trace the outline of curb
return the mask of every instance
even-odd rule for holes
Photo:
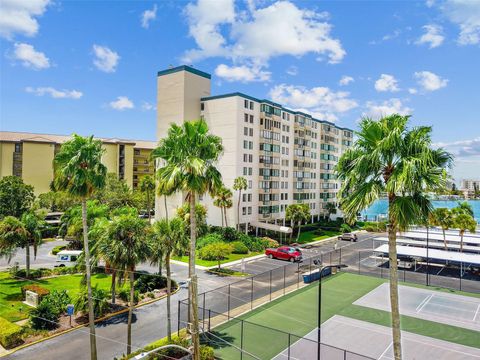
[[[34,341],[30,343],[19,346],[5,353],[0,355],[0,358],[10,355],[18,351],[37,344],[54,338],[68,333],[81,328],[88,326],[88,322],[87,324],[78,325],[60,332],[38,340]],[[124,313],[128,312],[130,310],[127,308],[122,310],[112,313],[100,318],[94,320],[94,324],[95,323],[101,322]],[[146,305],[148,305],[163,299],[167,297],[167,293],[159,298],[153,299],[139,305],[134,306],[134,309],[137,309]],[[181,289],[178,286],[177,289],[171,293],[171,296],[177,293]]]

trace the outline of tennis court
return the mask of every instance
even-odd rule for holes
[[[350,360],[370,359],[387,360],[394,358],[392,345],[391,328],[342,316],[336,315],[322,324],[322,341],[321,358],[331,360],[344,359],[343,353],[335,349],[346,349],[347,351],[345,359]],[[480,349],[461,345],[408,332],[402,331],[402,353],[404,359],[420,359],[451,360],[480,359]],[[318,332],[316,328],[302,339],[298,341],[273,359],[278,360],[295,359],[302,360],[316,359],[318,350],[317,344]]]
[[[452,325],[477,331],[480,331],[480,298],[477,298],[440,292],[426,289],[406,286],[399,286],[399,302],[401,314],[419,318],[440,323]],[[389,286],[387,282],[378,287],[354,302],[353,304],[387,311],[390,309]]]

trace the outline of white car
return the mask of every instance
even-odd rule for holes
[[[63,250],[59,252],[58,251],[56,260],[57,264],[56,267],[64,267],[68,265],[74,265],[76,262],[78,258],[82,253],[82,251],[80,250]]]

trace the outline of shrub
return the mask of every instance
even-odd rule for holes
[[[253,237],[246,234],[242,233],[238,235],[238,240],[242,242],[250,251],[259,252],[263,251],[265,249],[265,245],[260,238],[254,237]]]
[[[210,244],[206,246],[199,250],[199,258],[203,260],[209,260],[213,261],[214,260],[219,261],[226,258],[233,250],[231,245],[223,242],[219,242],[221,243],[216,243]]]
[[[51,293],[43,298],[42,302],[46,302],[51,304],[58,312],[60,314],[65,312],[66,311],[66,307],[71,301],[71,299],[66,290],[56,291],[58,290],[53,290]]]
[[[38,294],[39,300],[40,302],[43,297],[47,296],[50,292],[49,290],[38,285],[34,284],[28,284],[30,285],[25,285],[21,287],[22,294],[23,298],[25,298],[27,289],[28,290],[34,292],[37,294]]]
[[[38,306],[30,312],[30,319],[31,327],[36,330],[50,330],[56,328],[60,313],[51,302],[42,300]]]
[[[43,276],[48,276],[44,274],[51,271],[52,270],[47,269],[30,269],[29,279],[37,279],[42,277]],[[26,269],[18,269],[15,274],[16,277],[26,279],[27,277],[26,273]]]
[[[48,225],[42,229],[41,230],[42,238],[55,238],[59,233],[59,226],[55,225]]]
[[[275,240],[267,237],[263,237],[261,240],[264,245],[265,248],[275,248],[279,247],[279,243]]]
[[[196,248],[199,249],[203,248],[205,246],[209,245],[213,243],[223,242],[223,238],[221,234],[219,233],[213,233],[206,235],[198,239],[196,244]]]
[[[150,292],[157,289],[159,290],[167,287],[167,281],[166,277],[157,275],[149,274],[141,274],[134,284],[135,289],[142,293]],[[172,283],[173,285],[173,280]]]
[[[238,238],[238,232],[237,230],[231,227],[226,227],[222,229],[222,231],[223,239],[227,242],[232,242],[237,240]]]
[[[340,226],[340,231],[343,233],[348,233],[352,232],[352,228],[347,224],[345,223]]]
[[[9,349],[19,345],[22,343],[22,339],[23,329],[22,327],[16,324],[10,322],[4,318],[0,317],[0,343],[4,348]]]
[[[52,255],[57,255],[58,253],[59,252],[66,249],[66,245],[62,245],[60,246],[55,246],[52,250]]]
[[[215,358],[214,354],[214,350],[212,347],[205,345],[201,345],[200,348],[200,360],[214,360]]]
[[[237,254],[248,254],[249,250],[248,248],[243,242],[239,241],[235,241],[231,243],[232,249],[232,253]]]
[[[92,288],[92,297],[95,317],[100,317],[104,315],[110,308],[109,299],[110,301],[110,294],[106,290],[100,289],[96,286]],[[75,308],[78,311],[84,312],[88,311],[88,300],[87,289],[83,289],[78,295],[74,302]]]
[[[127,303],[130,301],[130,288],[128,287],[122,287],[117,293],[118,297],[122,300]],[[140,296],[140,294],[138,290],[135,290],[134,293],[134,304],[138,303]]]

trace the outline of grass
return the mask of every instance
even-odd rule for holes
[[[82,275],[66,275],[32,281],[15,279],[9,273],[1,272],[0,275],[0,316],[12,322],[28,318],[28,313],[32,308],[22,302],[21,287],[28,284],[36,284],[50,290],[66,290],[69,294],[73,299],[80,291],[80,284],[82,279]],[[111,280],[110,276],[105,274],[96,274],[92,276],[92,285],[108,290],[110,288]]]
[[[302,338],[317,326],[317,312],[318,282],[299,290],[239,317],[249,322],[244,324],[244,332],[243,345],[245,350],[261,358],[272,358],[288,347],[288,332]],[[322,323],[337,314],[385,326],[390,326],[390,316],[389,312],[353,305],[352,303],[387,280],[347,273],[342,273],[324,280],[322,298]],[[480,348],[478,340],[478,332],[449,325],[437,323],[407,316],[401,316],[401,322],[403,330],[456,343]],[[241,327],[239,320],[234,320],[215,328],[216,334],[239,347]],[[216,350],[216,355],[223,359],[232,359],[239,358],[239,351],[232,347],[221,347]],[[292,343],[298,340],[295,336],[290,339]],[[264,326],[271,328],[279,330],[270,330]],[[453,292],[459,294],[464,295],[460,292]]]
[[[323,235],[316,235],[315,233],[316,229],[315,231],[310,231],[302,232],[301,231],[300,236],[298,241],[293,240],[299,244],[303,244],[307,243],[326,239],[330,237],[340,235],[340,232],[328,230],[321,230],[322,234]]]
[[[223,260],[221,260],[221,264],[222,264],[233,261],[240,260],[243,258],[247,258],[258,255],[264,253],[262,252],[251,252],[248,254],[231,254],[226,258]],[[196,261],[196,265],[204,266],[207,267],[216,266],[218,265],[218,261],[214,260],[210,261],[211,260],[204,260],[197,258]],[[186,256],[176,256],[172,259],[183,262],[188,263],[190,257]]]

